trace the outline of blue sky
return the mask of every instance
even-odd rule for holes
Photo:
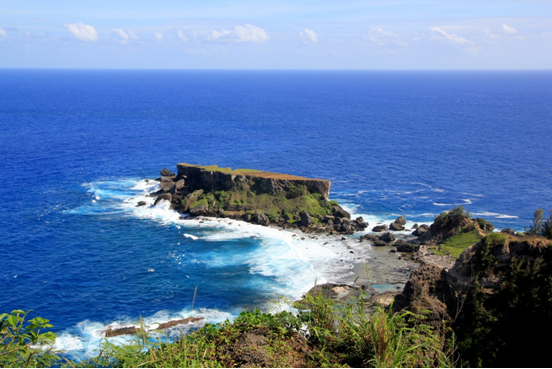
[[[552,69],[552,1],[476,0],[370,0],[244,1],[133,1],[0,0],[0,67],[62,68],[280,69]]]

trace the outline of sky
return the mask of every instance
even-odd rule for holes
[[[552,0],[316,0],[277,0],[192,1],[98,0],[0,0],[0,68],[106,68],[129,69],[366,69],[370,70],[473,69],[552,69]]]

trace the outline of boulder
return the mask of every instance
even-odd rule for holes
[[[400,216],[393,222],[399,224],[403,226],[406,224],[406,219],[402,216]]]
[[[360,237],[360,242],[364,241],[365,240],[375,242],[373,241],[378,241],[380,240],[379,236],[374,235],[370,234],[367,234]]]
[[[300,214],[301,221],[301,225],[307,227],[308,227],[314,223],[314,221],[312,217],[307,213],[304,211],[303,210]]]
[[[380,236],[380,238],[382,241],[387,243],[395,241],[395,238],[393,234],[389,232],[387,232]]]
[[[404,231],[405,229],[406,228],[402,225],[398,223],[391,223],[389,227],[389,229],[393,230],[394,231]]]
[[[356,220],[356,222],[360,223],[364,222],[364,221],[363,217],[358,217],[354,220]]]
[[[412,227],[413,229],[417,229],[419,226],[416,222]]]
[[[169,192],[175,187],[175,183],[172,178],[164,176],[162,176],[161,179],[160,185],[161,189],[165,192]]]
[[[415,230],[412,234],[416,236],[421,236],[425,234],[429,231],[429,227],[425,224],[422,224],[417,228]]]
[[[387,230],[387,225],[377,225],[379,226],[375,226],[372,230],[374,232],[383,232]]]
[[[160,173],[162,177],[165,176],[169,177],[170,176],[175,176],[175,174],[173,172],[166,168],[163,168],[160,172]]]
[[[506,228],[501,230],[501,233],[507,233],[505,234],[515,235],[516,233],[517,232],[513,229],[509,228]]]
[[[260,225],[267,226],[270,224],[270,221],[266,214],[262,213],[256,213],[251,216],[251,220],[252,222]]]
[[[169,193],[164,193],[160,195],[155,199],[154,206],[156,206],[160,201],[165,200],[169,202],[173,201],[172,200],[172,195]]]
[[[403,244],[399,245],[397,245],[398,241],[395,245],[398,252],[411,253],[415,251],[414,247],[412,245],[408,244],[405,241]]]
[[[374,241],[374,246],[386,246],[386,243],[384,241],[378,240],[376,241]]]
[[[329,215],[325,215],[323,218],[323,222],[326,223],[332,223],[333,225],[334,217]]]
[[[140,201],[137,203],[137,207],[144,206],[148,204],[144,201]]]
[[[185,183],[184,179],[181,179],[176,182],[175,183],[174,190],[176,191],[180,191],[183,187],[184,189]]]
[[[338,205],[337,206],[333,206],[332,211],[332,213],[335,217],[340,218],[346,218],[350,219],[351,218],[350,214]]]
[[[369,223],[367,222],[361,222],[358,224],[358,228],[361,230],[362,230],[366,229],[369,225]]]

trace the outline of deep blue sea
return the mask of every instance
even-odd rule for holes
[[[302,240],[290,233],[227,220],[185,221],[165,206],[136,208],[135,203],[153,189],[145,178],[156,178],[164,166],[174,171],[179,162],[271,171],[332,180],[331,198],[340,201],[356,216],[362,215],[372,225],[404,215],[410,223],[430,222],[438,213],[459,205],[492,222],[499,229],[507,227],[524,230],[537,208],[552,209],[552,72],[515,72],[231,71],[5,70],[0,70],[0,252],[0,313],[18,309],[34,309],[33,314],[50,319],[59,335],[57,347],[75,353],[96,348],[105,326],[135,323],[140,315],[149,323],[195,315],[216,323],[253,306],[267,307],[275,297],[297,298],[317,282],[352,280],[352,263],[371,256],[371,248],[356,241],[358,233],[342,243],[326,237]],[[355,249],[354,258],[344,246]]]

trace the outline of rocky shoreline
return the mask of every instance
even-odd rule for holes
[[[298,229],[304,233],[334,235],[350,235],[367,229],[369,224],[360,217],[355,219],[335,201],[329,201],[330,181],[253,170],[224,168],[185,164],[177,164],[177,174],[165,168],[161,170],[159,179],[160,190],[150,195],[155,199],[152,205],[141,201],[137,206],[155,205],[164,200],[170,202],[173,209],[187,215],[184,219],[197,219],[203,217],[228,218],[265,226],[271,226],[283,229]],[[342,291],[335,296],[339,299],[350,299],[364,289],[370,289],[371,305],[388,304],[393,300],[402,301],[400,296],[408,295],[409,280],[418,276],[417,270],[433,269],[447,272],[452,269],[455,259],[444,255],[435,255],[429,248],[467,229],[482,238],[493,230],[493,225],[481,218],[473,219],[465,215],[462,207],[461,212],[452,211],[443,213],[429,226],[425,224],[414,224],[412,229],[406,229],[407,221],[402,215],[389,224],[378,224],[372,227],[371,232],[361,235],[358,240],[390,254],[380,259],[393,260],[402,260],[403,264],[365,260],[364,265],[372,269],[371,280],[375,273],[377,280],[394,287],[405,286],[402,294],[397,295],[396,291],[387,291],[382,294],[368,287],[368,275],[362,277],[360,285],[327,284],[313,287],[309,294],[318,291]],[[381,277],[394,271],[395,280]]]

